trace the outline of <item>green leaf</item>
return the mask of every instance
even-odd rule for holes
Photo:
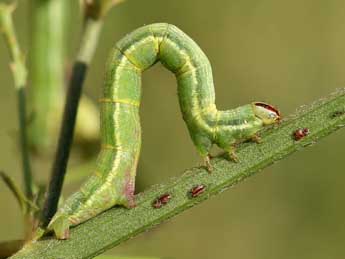
[[[296,114],[285,120],[277,127],[272,127],[262,132],[262,144],[245,143],[239,147],[237,154],[240,159],[240,163],[233,163],[221,157],[212,159],[213,173],[209,174],[205,168],[196,167],[189,169],[182,175],[137,195],[137,207],[130,209],[115,207],[72,229],[70,239],[62,241],[51,237],[26,245],[21,251],[11,258],[15,259],[58,258],[92,258],[117,245],[192,207],[216,194],[220,193],[275,162],[295,152],[313,144],[320,139],[345,126],[345,89],[341,89],[330,96],[300,110]],[[163,193],[170,193],[171,201],[159,209],[153,209],[152,202]],[[206,188],[205,192],[195,198],[191,198],[189,194],[190,188],[202,183]],[[300,128],[309,128],[310,134],[297,141],[293,137],[294,131]]]

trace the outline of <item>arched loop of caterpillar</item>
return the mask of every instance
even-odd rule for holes
[[[100,100],[101,104],[101,140],[102,148],[98,157],[95,171],[79,190],[68,198],[52,219],[47,230],[54,232],[58,239],[68,239],[70,226],[79,224],[91,218],[114,205],[122,205],[128,208],[134,206],[134,190],[136,170],[141,146],[141,130],[139,116],[139,107],[141,96],[141,73],[159,61],[175,74],[178,86],[178,94],[181,111],[193,142],[201,156],[207,161],[211,147],[214,143],[227,152],[235,159],[234,144],[249,139],[254,138],[256,133],[266,125],[279,121],[280,117],[279,111],[270,105],[259,102],[254,102],[231,110],[221,111],[216,109],[212,72],[208,58],[194,41],[175,26],[163,23],[158,23],[142,27],[127,35],[117,43],[109,58],[106,72],[103,96]]]

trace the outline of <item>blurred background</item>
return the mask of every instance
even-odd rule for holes
[[[114,43],[127,33],[145,24],[164,22],[175,24],[194,39],[208,56],[213,68],[218,109],[233,108],[254,100],[272,103],[279,107],[283,115],[290,115],[299,107],[345,86],[345,2],[341,0],[257,0],[172,1],[150,0],[129,0],[112,10],[106,18],[99,45],[86,80],[85,91],[95,103],[100,96],[107,57]],[[239,258],[243,259],[296,258],[345,258],[344,160],[345,131],[341,130],[312,146],[292,155],[226,192],[111,250],[106,254],[154,256],[169,258]],[[174,176],[180,175],[184,169],[197,165],[200,160],[186,129],[178,106],[174,76],[159,64],[144,74],[141,119],[143,130],[143,143],[137,178],[138,192]],[[11,74],[8,66],[9,56],[2,39],[0,45],[0,168],[21,182],[21,166],[18,145],[18,131],[16,98]],[[21,213],[14,199],[4,184],[0,181],[0,241],[21,239],[23,227]],[[68,34],[66,48],[68,55],[66,67],[71,66],[78,43],[81,25],[81,17],[76,0],[68,11]],[[15,22],[21,47],[29,54],[30,30],[29,26],[30,14],[29,1],[20,1],[15,16]],[[50,175],[51,157],[34,161],[35,176],[41,182],[45,182]],[[74,150],[77,161],[71,161],[70,165],[83,164],[83,170],[90,173],[93,167],[92,154],[97,154],[97,144],[86,162],[81,162]],[[66,195],[79,187],[80,181],[65,187]]]

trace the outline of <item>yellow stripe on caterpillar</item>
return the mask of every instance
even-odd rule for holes
[[[140,106],[140,103],[137,101],[130,100],[126,99],[113,99],[105,98],[101,98],[100,97],[99,102],[104,103],[117,103],[126,104],[138,107]]]
[[[114,146],[106,144],[102,144],[101,147],[101,149],[105,149],[118,150],[122,150],[122,148],[118,146]]]

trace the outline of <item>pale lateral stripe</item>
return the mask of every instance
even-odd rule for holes
[[[102,103],[113,103],[124,104],[131,105],[137,107],[141,106],[139,105],[141,104],[137,101],[130,100],[128,99],[116,99],[104,98],[100,98],[98,101]]]

